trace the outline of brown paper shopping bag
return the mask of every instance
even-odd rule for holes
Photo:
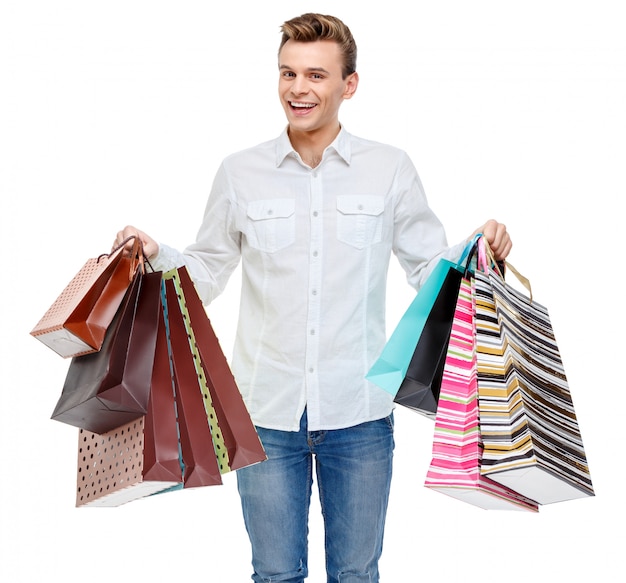
[[[221,474],[266,460],[265,452],[194,285],[186,269],[182,267],[163,274],[164,303],[168,328],[169,345],[180,423],[182,453],[185,466],[185,487],[221,484]]]
[[[146,415],[105,433],[99,434],[80,429],[79,433],[76,506],[116,506],[154,494],[183,488],[182,465],[179,436],[164,320],[161,313],[156,344],[150,398]]]
[[[161,303],[160,293],[161,272],[145,272],[139,268],[99,351],[75,357],[71,361],[61,394],[52,415],[53,419],[97,433],[102,433],[118,427],[145,414],[148,402]]]
[[[105,254],[88,260],[56,299],[30,333],[34,337],[63,357],[68,358],[97,351],[101,348],[106,332],[112,321],[133,278],[139,262],[138,242],[128,255],[124,250],[125,242],[110,254]]]

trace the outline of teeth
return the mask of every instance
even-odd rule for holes
[[[291,106],[295,108],[312,108],[316,105],[314,104],[306,103],[302,103],[290,102]]]

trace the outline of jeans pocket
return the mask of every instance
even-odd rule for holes
[[[381,241],[383,221],[384,197],[373,195],[339,195],[337,199],[337,238],[343,242],[360,249]]]
[[[247,230],[246,235],[250,245],[259,250],[271,253],[282,249],[292,244],[295,239],[295,199],[268,199],[255,201],[248,204],[246,212],[247,216]]]
[[[393,432],[395,423],[394,419],[394,416],[393,411],[390,415],[385,418],[385,421],[390,429],[391,429]]]

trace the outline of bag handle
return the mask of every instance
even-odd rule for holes
[[[478,267],[487,274],[490,270],[495,271],[502,280],[504,280],[504,275],[487,241],[482,236],[479,242],[478,240]],[[532,289],[529,279],[524,276],[509,262],[505,260],[504,265],[516,276],[519,281],[529,293],[529,302],[533,302],[532,295]]]
[[[153,272],[154,270],[148,260],[145,256],[141,239],[138,236],[132,235],[125,239],[118,245],[112,249],[110,253],[106,254],[101,254],[97,259],[98,263],[103,257],[109,258],[124,248],[129,241],[133,240],[133,245],[128,255],[131,260],[130,262],[129,275],[129,282],[133,277],[139,268],[143,274],[145,271],[145,264],[147,263]]]
[[[478,249],[478,240],[482,237],[482,233],[478,233],[471,238],[467,243],[461,254],[461,255],[457,263],[457,269],[463,272],[463,277],[468,278],[470,273],[474,272],[473,262]]]
[[[467,270],[467,268],[471,262],[472,258],[475,253],[478,240],[482,237],[482,233],[477,233],[479,234],[474,235],[470,241],[466,245],[458,261],[457,265],[465,265]]]

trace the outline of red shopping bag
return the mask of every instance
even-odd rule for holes
[[[101,348],[106,332],[112,321],[133,278],[140,261],[138,241],[129,255],[122,250],[127,241],[110,254],[105,254],[87,261],[49,308],[30,333],[34,337],[62,356],[68,358],[97,351]]]

